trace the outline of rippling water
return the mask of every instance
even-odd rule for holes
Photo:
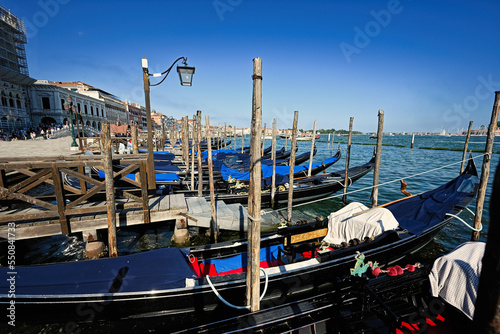
[[[402,197],[399,180],[404,179],[408,184],[407,190],[414,194],[432,189],[454,178],[459,173],[462,151],[455,151],[420,149],[423,147],[464,149],[465,137],[415,136],[414,148],[410,149],[411,135],[397,135],[395,136],[384,136],[379,181],[380,185],[378,203],[382,204]],[[84,244],[79,236],[56,236],[25,241],[17,241],[18,249],[22,249],[23,260],[17,263],[40,263],[66,261],[83,259]],[[119,254],[123,255],[171,245],[172,227],[153,224],[150,226],[119,229],[117,235]],[[457,245],[470,239],[471,231],[459,221],[455,220],[438,234],[428,251],[437,252],[451,251]],[[367,135],[353,135],[352,142],[350,166],[363,164],[371,158],[376,141]],[[312,216],[326,216],[342,207],[341,194],[335,194],[338,196],[323,201],[295,208]],[[370,173],[349,188],[348,201],[359,201],[371,207],[371,187],[373,183],[373,173]],[[491,195],[493,176],[499,161],[499,154],[493,154],[491,162],[489,182],[484,207],[482,222],[484,227],[480,238],[484,241],[489,223],[489,199]],[[347,143],[347,137],[335,136],[333,148],[334,154],[340,142],[342,153],[342,159],[330,168],[329,172],[344,169]],[[317,144],[318,152],[313,161],[320,161],[330,156],[330,146],[328,142],[328,135],[321,135]],[[484,150],[486,137],[472,137],[469,144],[469,150]],[[310,150],[311,142],[299,142],[299,154]],[[473,153],[479,172],[481,172],[482,158],[481,153]],[[461,217],[472,226],[474,218],[469,212],[463,212]],[[493,151],[500,152],[500,144],[495,144]],[[278,147],[282,147],[284,140],[278,139]],[[475,201],[468,207],[475,210]],[[201,242],[205,242],[209,239],[201,237]],[[266,147],[272,141],[266,140]],[[239,138],[237,145],[242,145]],[[224,237],[230,238],[231,234]]]

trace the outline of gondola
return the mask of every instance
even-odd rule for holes
[[[307,173],[307,169],[303,169],[293,174],[298,176],[294,179],[293,204],[301,203],[314,200],[328,196],[344,188],[345,178],[345,170],[329,173],[316,175],[309,177],[304,177],[304,173]],[[237,182],[233,184],[228,184],[228,189],[224,192],[218,192],[216,195],[216,200],[222,200],[228,204],[233,203],[248,204],[248,186]],[[370,161],[362,165],[349,168],[348,173],[348,187],[367,174],[373,169],[375,162],[375,156],[373,156]],[[287,205],[288,201],[288,175],[283,175],[281,182],[276,184],[283,184],[277,187],[275,194],[275,206]],[[264,191],[261,194],[261,205],[264,207],[271,207],[270,176],[266,176],[263,181],[263,187]],[[322,168],[321,165],[316,168]]]
[[[60,323],[75,330],[82,328],[89,331],[106,330],[106,321],[115,321],[124,326],[128,324],[137,328],[144,321],[168,332],[190,328],[249,312],[228,307],[225,303],[241,306],[245,304],[246,276],[246,240],[228,242],[185,249],[167,248],[113,258],[55,264],[9,268],[0,267],[0,276],[15,275],[15,303],[16,323]],[[466,170],[456,178],[433,190],[397,201],[383,207],[355,214],[356,218],[361,221],[376,216],[381,211],[390,212],[398,223],[397,227],[385,230],[367,239],[354,240],[343,245],[326,244],[324,248],[317,249],[324,234],[319,233],[328,226],[327,236],[336,213],[324,220],[282,228],[275,234],[261,238],[261,286],[262,292],[261,309],[266,309],[335,291],[338,279],[347,275],[353,265],[353,256],[359,252],[385,266],[422,247],[443,227],[454,218],[448,214],[457,215],[470,203],[476,194],[479,185],[474,162],[470,159]],[[11,303],[12,298],[8,293],[11,283],[4,279],[0,284],[0,303],[5,310]]]

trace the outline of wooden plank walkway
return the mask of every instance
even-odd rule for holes
[[[149,198],[149,205],[151,222],[160,222],[170,220],[178,220],[183,217],[178,214],[187,212],[186,202],[183,194],[176,194]],[[18,240],[62,234],[59,220],[55,219],[51,220],[26,222],[16,222],[15,240]],[[107,213],[105,212],[69,216],[69,223],[71,233],[107,228]],[[116,210],[116,215],[117,227],[135,225],[144,223],[144,216],[142,208],[136,205],[127,205],[129,199],[116,199],[117,208],[122,208]],[[0,216],[7,216],[11,214],[43,212],[44,208],[34,206],[29,208],[18,210],[1,211]],[[87,202],[76,207],[81,208],[106,205],[106,202]],[[8,239],[8,227],[7,224],[0,226],[0,238]]]

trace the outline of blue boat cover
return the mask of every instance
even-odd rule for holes
[[[190,249],[164,248],[120,257],[52,264],[47,265],[21,266],[15,268],[15,274],[16,296],[27,295],[46,295],[79,294],[152,291],[185,287],[186,278],[196,278],[195,274],[187,262],[186,255]],[[0,282],[0,288],[5,294],[9,289],[9,282],[3,278]],[[10,278],[8,267],[0,267],[0,276]]]
[[[225,272],[241,268],[247,267],[247,252],[241,254],[235,255],[228,258],[220,259],[207,259],[202,262],[206,265],[214,264],[218,273]],[[260,251],[260,261],[270,261],[277,260],[278,258],[279,249],[280,245],[270,246],[271,247],[262,248]]]
[[[179,176],[175,173],[155,173],[155,178],[156,182],[170,182],[180,180]],[[135,174],[127,174],[126,177],[131,179],[135,181]],[[105,175],[104,171],[100,170],[99,173],[99,177],[101,178],[105,178]]]
[[[224,180],[228,180],[230,175],[233,179],[243,180],[249,180],[250,172],[249,170],[240,172],[238,169],[233,169],[223,165],[221,167],[221,174]],[[267,178],[272,176],[272,166],[269,166],[261,164],[262,174],[262,178]],[[276,175],[289,175],[290,170],[290,166],[276,166]],[[326,164],[337,161],[339,159],[335,157],[331,157],[321,162],[313,163],[312,168],[320,167],[324,164]],[[299,172],[308,170],[308,166],[299,165],[294,167],[294,174]]]
[[[417,235],[441,222],[445,218],[445,214],[451,212],[455,205],[459,205],[470,196],[471,191],[477,186],[478,180],[477,176],[467,174],[463,174],[444,185],[432,190],[419,195],[387,206],[386,208],[390,210],[399,223],[400,227],[409,231]]]
[[[154,151],[153,154],[154,159],[157,160],[174,160],[175,158],[175,154],[171,153],[170,153],[167,151]],[[146,150],[139,150],[139,153],[148,153],[148,151]]]
[[[155,171],[160,172],[170,172],[174,173],[181,172],[181,169],[176,165],[172,165],[171,161],[165,160],[167,161],[154,161]]]

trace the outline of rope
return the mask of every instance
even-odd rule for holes
[[[237,306],[230,303],[225,300],[219,293],[213,285],[210,279],[210,276],[207,275],[206,278],[212,290],[215,294],[223,303],[232,308],[239,309],[250,309],[250,305],[244,306]],[[268,275],[266,271],[262,268],[259,269],[264,273],[265,277],[265,284],[263,292],[259,300],[261,301],[265,295],[267,291],[268,285]]]
[[[415,174],[405,177],[396,179],[394,180],[379,184],[377,186],[378,187],[397,182],[400,182],[401,180],[408,179],[432,172],[442,169],[447,168],[454,165],[463,163],[461,162],[469,160],[467,159],[462,160],[444,166],[435,168],[430,170]],[[338,197],[343,197],[344,194],[336,194],[338,195],[333,195],[315,200],[309,202],[298,204],[291,206],[293,208],[311,204],[322,201],[327,200]],[[367,190],[375,188],[376,186],[371,186],[359,189],[348,192],[345,195],[348,195]],[[489,154],[490,153],[486,153],[473,157],[473,159],[476,159]],[[291,207],[284,207],[274,210],[275,211],[281,211],[289,208]],[[261,211],[265,214],[270,214],[273,210],[269,211],[265,211]]]
[[[468,227],[472,230],[476,232],[480,232],[483,228],[481,222],[479,228],[477,229],[471,226],[467,223],[461,218],[460,217],[453,214],[447,213],[444,215],[452,217],[458,220]]]

